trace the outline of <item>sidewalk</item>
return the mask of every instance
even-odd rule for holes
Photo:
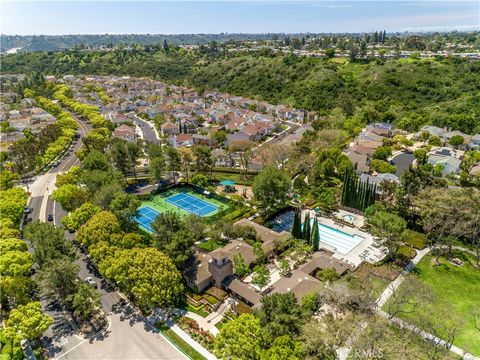
[[[153,324],[158,320],[162,320],[168,327],[180,337],[189,345],[208,360],[217,360],[217,358],[201,345],[193,339],[185,332],[172,321],[166,312],[161,309],[155,309],[153,315],[148,318],[148,321]],[[200,315],[194,314],[196,316]]]

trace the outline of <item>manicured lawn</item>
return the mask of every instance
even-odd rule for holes
[[[195,306],[189,303],[187,305],[187,310],[194,313],[199,315],[203,317],[207,317],[209,314],[208,312],[204,310],[204,306],[203,304],[199,306]]]
[[[218,181],[225,180],[231,180],[235,181],[236,184],[243,185],[251,185],[253,181],[254,175],[250,174],[234,173],[228,172],[214,171],[212,174],[212,180]]]
[[[452,264],[445,258],[440,259],[441,265],[434,266],[432,260],[432,256],[428,255],[424,257],[417,267],[417,272],[412,276],[416,276],[430,288],[435,295],[434,302],[430,304],[434,309],[446,307],[449,309],[453,317],[464,321],[454,341],[455,345],[478,356],[480,353],[480,333],[475,327],[473,316],[473,312],[479,308],[480,290],[480,270],[474,268],[474,257],[467,254],[459,253],[454,255],[464,261],[465,266],[456,266]],[[443,314],[439,310],[439,317],[434,320],[440,324],[446,322]],[[414,315],[407,314],[403,317],[414,322]],[[420,328],[423,324],[417,324]]]
[[[204,357],[188,344],[174,332],[165,324],[157,324],[158,329],[172,342],[192,359],[195,360],[205,360],[205,357]]]

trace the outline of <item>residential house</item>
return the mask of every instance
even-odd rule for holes
[[[168,141],[174,148],[183,147],[181,146],[190,147],[194,145],[193,136],[192,134],[179,134],[177,135],[173,135],[168,138]]]
[[[382,173],[377,175],[370,175],[364,173],[360,175],[360,181],[365,182],[376,185],[376,194],[381,195],[383,192],[381,186],[381,184],[385,181],[393,182],[398,183],[399,181],[399,177],[393,174],[386,173]]]
[[[464,141],[464,143],[463,145],[469,144],[470,140],[471,137],[468,135],[460,131],[456,130],[454,131],[447,132],[443,134],[442,134],[441,138],[445,145],[449,144],[450,139],[455,136],[459,136],[463,137]],[[459,147],[464,147],[462,146],[461,146]]]
[[[437,148],[429,152],[428,164],[429,163],[435,168],[439,168],[442,176],[443,177],[450,173],[457,174],[460,170],[460,166],[461,162],[460,157],[463,152],[457,151],[450,148],[442,147],[444,148]]]
[[[222,288],[222,282],[228,277],[234,275],[233,262],[233,258],[237,255],[242,257],[246,265],[249,266],[256,260],[256,256],[253,252],[253,247],[239,239],[230,242],[222,248],[218,248],[207,254],[200,252],[196,252],[187,269],[184,273],[184,276],[188,285],[200,292],[212,285]]]
[[[223,149],[216,149],[212,150],[212,156],[215,162],[215,166],[218,167],[232,167],[233,165],[233,161],[232,156],[228,152]]]
[[[169,121],[167,121],[160,126],[161,128],[162,133],[164,136],[171,135],[175,135],[180,133],[179,126]]]
[[[442,136],[446,131],[445,129],[441,128],[435,126],[425,125],[420,130],[418,134],[419,135],[423,132],[425,131],[429,133],[430,136],[435,136],[442,137]]]
[[[112,137],[119,138],[125,140],[129,142],[133,142],[136,140],[136,136],[135,129],[132,127],[124,124],[117,127],[114,131],[113,130]]]
[[[238,221],[233,225],[248,226],[254,229],[259,240],[262,241],[262,248],[265,254],[268,256],[272,255],[275,252],[279,245],[283,244],[290,236],[290,233],[285,231],[277,232],[247,219],[242,219]]]
[[[480,134],[475,134],[470,138],[470,142],[468,144],[468,148],[473,149],[480,149]]]

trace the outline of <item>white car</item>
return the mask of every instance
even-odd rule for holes
[[[98,286],[95,280],[91,277],[86,277],[84,280],[84,282],[94,287],[95,288],[99,287]]]

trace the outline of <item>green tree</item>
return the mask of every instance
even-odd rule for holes
[[[157,248],[162,251],[173,260],[175,264],[181,268],[183,267],[193,254],[192,246],[195,240],[195,236],[176,212],[169,212],[161,213],[159,215],[153,223],[152,226],[155,231],[154,236],[154,243]]]
[[[68,306],[71,295],[75,293],[77,288],[77,275],[80,269],[79,266],[66,257],[50,260],[48,263],[39,270],[35,276],[36,281],[41,294],[52,301],[58,300],[57,301]]]
[[[441,139],[437,136],[431,136],[428,141],[428,144],[432,146],[441,146]]]
[[[216,338],[214,345],[217,356],[227,359],[250,360],[256,360],[260,359],[264,342],[263,335],[259,320],[254,316],[250,314],[243,314],[238,317],[228,322],[221,328],[220,332]]]
[[[100,212],[101,208],[95,205],[90,202],[86,202],[72,212],[67,216],[63,217],[61,221],[64,226],[68,229],[74,231],[78,230],[78,228],[87,222],[94,215]]]
[[[325,56],[328,58],[333,58],[335,55],[335,49],[331,48],[329,48],[325,50]]]
[[[106,211],[102,211],[92,216],[92,218],[79,228],[76,237],[79,242],[88,247],[97,242],[103,241],[110,243],[115,239],[114,235],[120,234],[121,230],[119,221],[113,213]]]
[[[33,340],[39,338],[49,327],[53,323],[53,319],[49,316],[42,313],[41,305],[40,302],[31,302],[12,310],[9,315],[5,332],[6,337],[11,339],[16,338]]]
[[[102,274],[116,282],[120,288],[133,298],[135,302],[143,309],[150,309],[154,307],[162,307],[171,306],[181,300],[180,297],[184,289],[182,283],[182,277],[172,261],[166,255],[154,248],[134,248],[117,251],[113,256],[107,258],[99,264],[99,268]]]
[[[206,175],[202,174],[196,174],[192,177],[191,182],[194,184],[200,187],[205,188],[208,186],[209,182],[208,178]]]
[[[12,188],[15,181],[21,178],[20,177],[20,176],[7,170],[1,170],[0,173],[0,189],[3,190],[7,190]]]
[[[91,286],[87,284],[83,283],[78,286],[76,293],[72,295],[71,301],[71,305],[74,311],[74,312],[78,313],[81,318],[85,320],[92,318],[94,314],[98,311],[101,306],[101,295]]]
[[[392,150],[390,146],[381,146],[376,149],[373,154],[373,159],[383,160],[386,161],[391,155],[392,157]]]
[[[395,165],[392,165],[387,162],[382,160],[375,159],[371,161],[370,165],[372,169],[379,173],[388,173],[395,174],[397,169]]]
[[[315,187],[314,192],[317,197],[318,205],[320,209],[328,213],[334,212],[337,208],[337,201],[334,188],[322,186],[321,184],[320,186]]]
[[[311,242],[313,251],[317,251],[319,250],[319,246],[320,238],[318,226],[318,220],[316,216],[314,219],[313,227],[311,235]]]
[[[13,224],[18,224],[18,223],[22,216],[24,211],[24,207],[26,206],[28,197],[28,193],[22,188],[14,187],[14,188],[0,191],[0,217],[2,220],[7,219],[11,220]]]
[[[464,140],[463,136],[459,135],[453,135],[449,140],[449,144],[455,148],[457,148],[462,145],[463,145],[465,140]]]
[[[167,169],[172,172],[172,176],[174,183],[175,185],[176,183],[176,178],[175,173],[181,169],[181,161],[180,156],[178,152],[174,147],[169,146],[166,148],[167,164]]]
[[[25,242],[23,240],[15,238],[7,238],[5,239],[0,239],[0,254],[10,251],[22,251],[26,252],[27,250],[27,246]]]
[[[302,237],[301,217],[301,211],[299,208],[295,208],[294,213],[294,217],[293,221],[292,228],[291,232],[293,237],[297,239],[301,239]]]
[[[213,167],[214,163],[211,152],[211,147],[204,145],[197,145],[192,148],[193,154],[195,161],[194,167],[196,172],[198,172],[206,174],[210,174]]]
[[[76,185],[80,182],[81,170],[79,166],[72,166],[68,171],[64,173],[60,173],[57,175],[55,184],[57,188],[70,184],[72,185]]]
[[[287,276],[290,272],[290,264],[288,260],[284,258],[279,261],[279,266],[280,274],[283,276]]]
[[[111,170],[110,162],[106,154],[98,150],[91,150],[88,154],[82,161],[82,169],[87,170],[98,170],[107,171]]]
[[[372,215],[367,218],[367,222],[371,226],[370,231],[374,236],[377,243],[388,248],[388,258],[393,259],[396,252],[405,239],[406,233],[406,223],[404,219],[395,214],[384,211],[375,211]]]
[[[414,156],[417,161],[419,165],[425,165],[427,162],[428,158],[428,154],[426,150],[424,149],[416,149],[414,152]]]
[[[120,184],[114,181],[111,181],[101,186],[95,193],[94,196],[94,203],[100,206],[103,210],[108,210],[112,201],[119,194],[124,192]]]
[[[255,314],[258,318],[269,343],[273,342],[275,338],[282,336],[289,335],[293,336],[299,334],[305,319],[301,306],[298,304],[294,294],[291,291],[290,293],[280,294],[274,294],[262,297],[261,302],[261,307]]]
[[[236,275],[241,278],[248,274],[249,273],[249,269],[244,260],[241,254],[234,254],[233,257],[233,264],[234,270]]]
[[[263,209],[268,209],[280,204],[284,204],[286,202],[290,188],[290,178],[288,174],[283,171],[273,167],[266,167],[261,173],[254,178],[253,185],[253,191],[255,198]]]
[[[252,277],[252,284],[256,285],[261,289],[262,289],[267,285],[270,280],[270,274],[266,266],[263,264],[264,265],[259,265],[255,266],[254,271],[254,273]]]
[[[253,245],[253,252],[256,257],[256,260],[257,264],[262,264],[266,262],[266,256],[263,249],[262,244],[264,243],[259,242],[255,242]]]
[[[88,198],[86,192],[82,189],[72,184],[67,184],[53,191],[52,195],[52,199],[59,202],[64,210],[69,211],[73,211],[87,201]]]
[[[155,180],[159,181],[163,178],[163,174],[166,169],[165,159],[162,157],[155,157],[150,159],[149,166],[150,171],[152,174]]]
[[[282,360],[286,359],[291,360],[298,360],[303,359],[299,341],[294,341],[290,336],[286,335],[277,338],[273,341],[272,346],[261,355],[261,360]]]
[[[41,268],[48,262],[57,258],[66,257],[73,260],[75,257],[75,252],[71,243],[66,241],[64,237],[64,231],[48,223],[34,222],[28,225],[25,229],[24,234],[25,239],[29,240],[34,249],[34,260]]]
[[[28,303],[31,299],[30,292],[33,287],[32,284],[31,278],[25,275],[9,276],[11,275],[0,275],[0,299],[2,307],[6,312],[9,309],[14,308],[20,305]]]
[[[32,255],[26,252],[22,251],[8,251],[0,254],[0,276],[16,276],[14,277],[23,276],[27,276],[30,272],[31,268],[33,264],[33,259]]]
[[[307,214],[304,220],[302,234],[302,239],[303,239],[308,243],[310,244],[311,238],[311,219],[309,214]]]
[[[122,228],[127,229],[132,228],[135,223],[133,219],[137,214],[139,208],[141,204],[140,200],[134,195],[130,195],[123,192],[118,192],[112,200],[109,206],[109,210],[115,215],[120,223]]]

